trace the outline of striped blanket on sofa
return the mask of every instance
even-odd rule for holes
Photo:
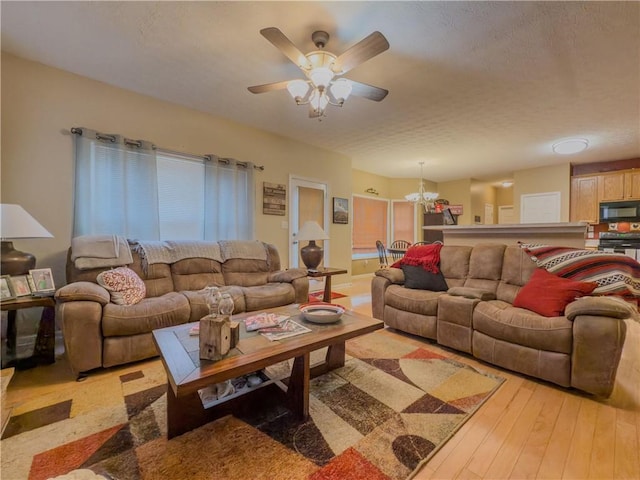
[[[629,298],[635,298],[640,297],[640,263],[625,255],[592,250],[584,250],[566,247],[532,244],[520,244],[523,249],[537,265],[558,276],[584,282],[596,282],[599,286],[594,290],[593,295],[616,295]]]

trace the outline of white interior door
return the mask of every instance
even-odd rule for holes
[[[296,234],[305,221],[313,220],[317,222],[329,236],[329,225],[327,184],[314,180],[290,176],[290,208],[289,227],[290,247],[289,258],[290,267],[294,268],[303,265],[299,252],[301,247],[306,245],[306,240],[301,246],[296,239]],[[323,246],[324,252],[323,265],[329,265],[329,241],[316,241],[318,245]]]
[[[498,206],[498,224],[511,224],[515,223],[514,209],[513,205]]]

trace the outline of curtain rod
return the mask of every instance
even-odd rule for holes
[[[200,155],[160,148],[153,144],[152,148],[166,153],[199,159],[206,161],[211,161],[211,155]],[[96,132],[96,137],[100,140],[105,140],[115,142],[117,138],[113,135],[103,134]],[[126,145],[130,145],[139,147],[142,145],[141,141],[124,138],[123,141]],[[69,130],[73,134],[80,135],[84,134],[82,128],[77,127],[73,127]],[[265,167],[262,165],[254,165],[254,169],[264,171]],[[228,164],[231,162],[226,158],[219,158],[220,162]],[[247,162],[236,161],[237,164],[244,167],[248,166]]]

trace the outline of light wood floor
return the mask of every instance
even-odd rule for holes
[[[442,354],[507,379],[500,388],[416,475],[415,479],[499,479],[503,478],[578,479],[640,479],[640,323],[628,321],[627,337],[613,393],[608,400],[599,399],[500,369],[449,349],[442,349]],[[55,364],[15,373],[8,390],[7,406],[19,407],[22,402],[54,389],[72,388],[75,382],[63,356]],[[334,279],[334,289],[349,296],[334,301],[364,314],[371,315],[370,277],[356,278],[351,285],[340,285],[340,276]],[[91,382],[108,375],[121,375],[129,370],[139,369],[139,365],[106,370],[91,376],[86,381]],[[418,344],[427,342],[434,348],[441,348],[430,341],[406,335]]]

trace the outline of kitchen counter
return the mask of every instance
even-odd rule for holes
[[[588,222],[558,222],[553,223],[506,224],[439,226],[424,226],[423,230],[441,230],[443,234],[443,243],[451,245],[474,245],[478,243],[496,243],[515,244],[519,242],[528,243],[539,243],[584,248]]]

